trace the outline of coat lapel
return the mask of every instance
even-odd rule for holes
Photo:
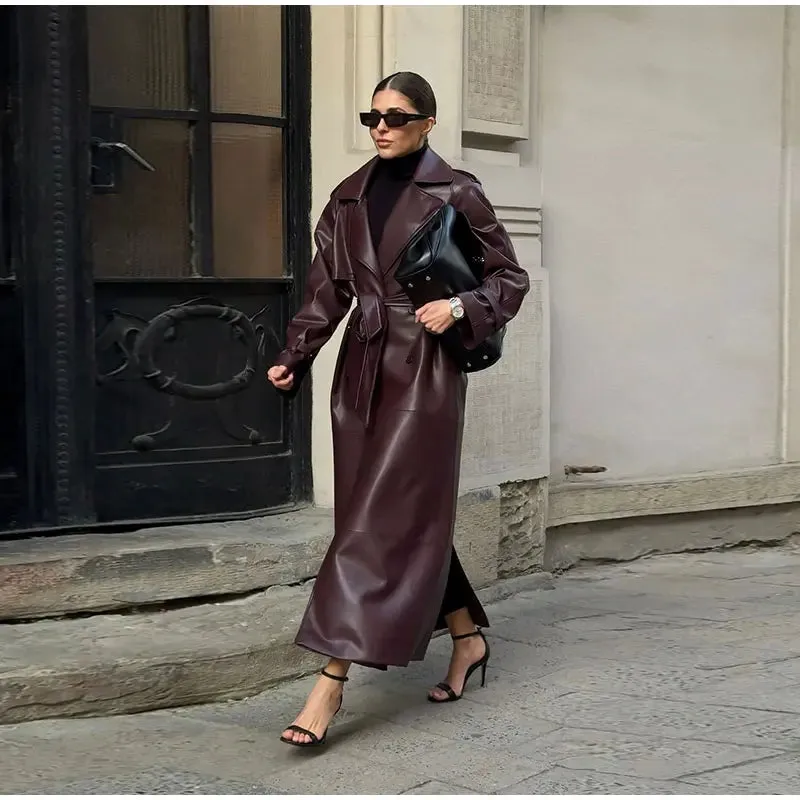
[[[354,201],[349,217],[348,240],[348,247],[350,256],[361,264],[377,278],[381,278],[378,259],[369,225],[368,211],[366,194],[372,175],[377,164],[378,158],[374,157],[344,181],[335,192],[339,199],[343,201]]]
[[[351,256],[380,280],[393,269],[398,258],[418,229],[442,206],[444,201],[434,193],[426,191],[426,187],[453,183],[453,170],[433,151],[428,148],[421,159],[413,178],[400,196],[386,224],[378,251],[376,251],[370,230],[366,194],[379,157],[374,158],[343,182],[336,193],[341,201],[355,201],[350,216],[348,243]]]
[[[413,181],[402,192],[387,220],[378,250],[378,263],[384,275],[390,273],[409,242],[422,225],[443,205],[443,201],[426,192]]]
[[[444,204],[443,200],[434,193],[426,191],[426,187],[452,183],[454,176],[452,168],[432,150],[427,149],[421,159],[412,180],[400,196],[386,224],[378,253],[378,261],[384,274],[390,273],[394,268],[399,257],[415,234],[433,215]]]
[[[365,197],[358,201],[352,209],[350,217],[349,242],[351,255],[368,270],[373,273],[376,277],[381,278],[378,255],[375,250],[374,243],[370,229],[367,202]]]

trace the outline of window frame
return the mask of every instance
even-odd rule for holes
[[[209,6],[186,6],[188,109],[164,109],[90,104],[92,113],[112,115],[120,121],[140,119],[187,122],[190,126],[190,179],[189,196],[192,274],[185,276],[97,276],[97,280],[108,282],[196,281],[200,279],[216,281],[246,281],[290,283],[294,280],[298,258],[302,260],[303,233],[297,230],[298,212],[307,206],[306,192],[310,177],[307,165],[309,144],[297,138],[296,131],[303,132],[310,90],[310,79],[305,62],[310,57],[303,48],[290,44],[303,39],[293,39],[295,32],[301,37],[301,27],[308,24],[309,6],[281,6],[281,45],[282,55],[281,84],[282,112],[280,116],[213,111],[211,97],[211,37]],[[218,277],[214,271],[214,252],[212,158],[212,126],[216,123],[240,124],[280,129],[282,145],[282,275],[268,277]]]

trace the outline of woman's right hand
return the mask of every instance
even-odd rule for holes
[[[294,374],[289,371],[287,367],[281,365],[277,365],[270,368],[267,373],[268,380],[279,390],[287,391],[292,389],[294,382]]]

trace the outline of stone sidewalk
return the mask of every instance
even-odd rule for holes
[[[298,751],[276,741],[282,726],[292,721],[311,679],[283,685],[250,700],[116,718],[47,721],[0,727],[0,784],[5,793],[458,794],[795,794],[800,778],[800,546],[648,558],[631,564],[575,570],[557,579],[554,590],[522,593],[492,606],[490,638],[493,654],[486,689],[472,688],[460,703],[434,706],[425,701],[426,688],[444,677],[449,641],[435,639],[426,663],[384,674],[354,668],[342,709],[323,752]]]

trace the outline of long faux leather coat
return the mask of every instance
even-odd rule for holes
[[[468,347],[474,346],[515,316],[529,287],[528,274],[518,265],[511,242],[474,176],[452,169],[434,151],[427,150],[387,221],[377,253],[370,234],[366,194],[376,159],[368,162],[335,189],[315,231],[317,250],[308,278],[304,303],[288,327],[286,348],[275,362],[294,372],[297,385],[356,299],[357,303],[346,329],[334,375],[331,400],[335,481],[335,534],[318,575],[296,642],[313,651],[371,666],[404,665],[423,658],[439,614],[450,563],[458,484],[467,380],[444,351],[436,338],[415,321],[414,310],[392,275],[400,255],[412,236],[446,201],[464,213],[484,247],[485,269],[482,287],[462,296],[466,317],[457,324]],[[488,622],[473,592],[465,601],[478,625]]]

